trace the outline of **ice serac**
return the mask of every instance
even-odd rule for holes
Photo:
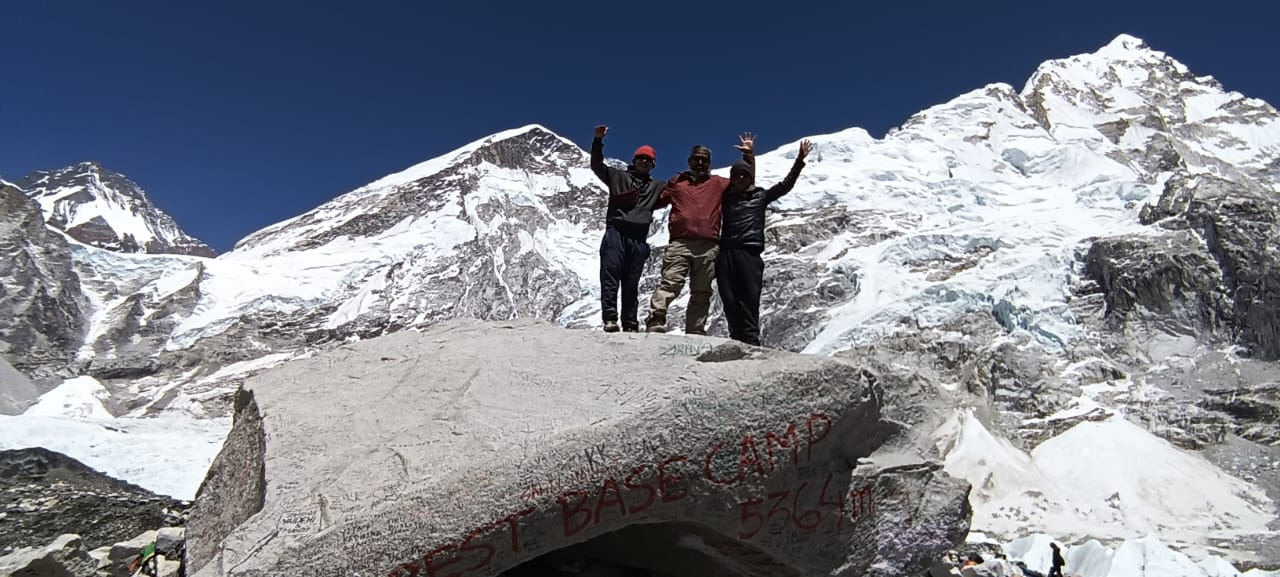
[[[123,175],[105,168],[99,162],[87,161],[56,170],[35,172],[26,176],[19,184],[31,197],[38,201],[48,223],[83,243],[119,252],[159,254],[181,254],[212,257],[215,253],[210,247],[184,232],[171,216],[156,207],[140,186]]]
[[[65,238],[46,227],[39,206],[14,186],[0,185],[0,320],[0,354],[15,369],[38,382],[67,375],[82,340],[88,304],[82,293]]]
[[[778,351],[746,350],[729,341],[575,331],[528,319],[504,323],[458,319],[418,332],[406,331],[342,347],[268,371],[246,383],[233,431],[195,502],[188,530],[188,564],[200,577],[302,574],[317,576],[463,574],[523,574],[558,564],[630,567],[675,574],[740,575],[916,575],[961,540],[968,529],[967,485],[940,472],[940,465],[895,448],[912,433],[885,413],[880,375],[845,362]]]

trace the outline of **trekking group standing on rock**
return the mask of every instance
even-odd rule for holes
[[[687,279],[691,295],[686,313],[685,334],[704,335],[709,312],[713,279],[717,285],[732,339],[759,346],[759,311],[763,280],[763,259],[766,207],[792,190],[812,145],[804,140],[791,170],[781,183],[767,189],[755,185],[754,135],[743,134],[737,147],[743,158],[732,165],[729,178],[711,175],[711,151],[703,145],[693,146],[688,161],[689,168],[664,181],[651,176],[657,158],[652,146],[638,147],[625,171],[604,164],[603,140],[609,129],[603,125],[594,127],[590,167],[609,189],[605,232],[600,249],[602,315],[606,332],[639,332],[639,283],[650,252],[647,239],[654,211],[669,206],[669,242],[663,255],[659,285],[653,293],[645,323],[646,332],[666,332],[668,305],[681,294]],[[622,306],[619,315],[618,298],[620,289]]]

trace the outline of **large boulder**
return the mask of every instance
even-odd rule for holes
[[[566,330],[535,319],[496,324],[460,318],[421,332],[406,331],[348,345],[272,369],[247,382],[237,396],[235,424],[197,497],[187,528],[187,565],[196,577],[289,575],[328,576],[480,576],[611,571],[658,575],[917,575],[966,537],[969,525],[968,485],[915,455],[913,432],[882,412],[884,391],[877,373],[837,359],[753,348],[715,338]]]
[[[98,564],[85,549],[80,536],[73,534],[65,534],[54,539],[52,543],[42,547],[22,548],[0,557],[0,575],[12,577],[95,577]]]

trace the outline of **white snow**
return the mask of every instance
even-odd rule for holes
[[[57,387],[41,396],[35,404],[27,409],[24,414],[34,416],[103,419],[113,418],[111,413],[101,404],[110,397],[109,392],[95,378],[88,376],[79,376],[65,381]]]
[[[1131,540],[1157,534],[1167,542],[1196,547],[1209,539],[1225,539],[1239,535],[1268,533],[1267,524],[1274,520],[1274,504],[1261,489],[1230,476],[1197,454],[1185,452],[1116,414],[1100,422],[1084,421],[1026,453],[988,430],[971,410],[959,410],[938,431],[948,473],[968,480],[974,487],[970,497],[974,507],[972,530],[1003,535],[1043,532],[1070,540],[1089,538]],[[1117,562],[1140,554],[1136,550],[1123,548]]]
[[[166,222],[150,219],[148,208],[162,214],[144,198],[135,198],[124,192],[115,190],[102,181],[99,169],[93,165],[83,163],[67,169],[76,173],[70,178],[87,179],[89,183],[50,188],[35,186],[29,192],[40,206],[47,219],[57,219],[64,223],[64,228],[71,229],[100,217],[122,239],[127,234],[132,236],[140,247],[155,239],[171,243],[185,235],[165,216]],[[87,199],[77,200],[70,197],[78,193]]]
[[[193,499],[204,476],[222,444],[231,423],[229,418],[197,419],[183,417],[135,418],[113,418],[102,405],[103,386],[90,377],[79,377],[67,381],[44,395],[21,416],[0,416],[0,450],[41,447],[65,454],[107,475],[130,482],[154,492],[185,500]]]

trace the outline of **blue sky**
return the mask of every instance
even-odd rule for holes
[[[223,252],[245,235],[384,176],[500,130],[537,122],[587,148],[594,124],[609,124],[606,153],[625,158],[641,143],[656,147],[660,176],[680,170],[693,143],[711,145],[717,167],[730,163],[738,132],[755,131],[762,152],[804,136],[860,126],[878,137],[913,113],[994,81],[1019,88],[1043,60],[1094,51],[1122,32],[1132,34],[1233,90],[1280,104],[1280,77],[1273,72],[1280,45],[1274,30],[1280,6],[1273,2],[1114,1],[840,2],[526,2],[246,0],[203,2],[5,1],[0,10],[0,176],[16,181],[29,172],[94,159],[138,182],[185,230]]]

